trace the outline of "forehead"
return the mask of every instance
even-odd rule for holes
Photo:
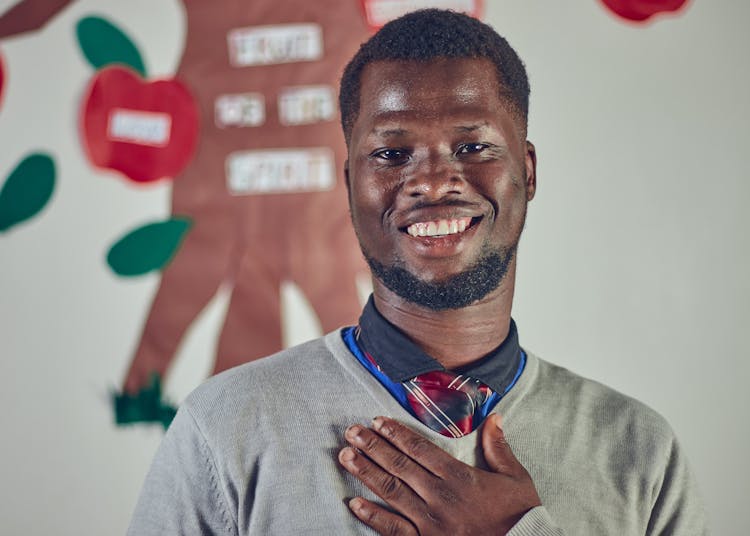
[[[354,134],[365,134],[379,124],[393,122],[417,122],[456,118],[484,121],[492,120],[505,122],[503,116],[508,116],[508,104],[500,96],[501,88],[495,66],[490,60],[479,58],[441,58],[428,61],[378,61],[367,65],[362,73],[360,88],[360,107],[354,127]]]

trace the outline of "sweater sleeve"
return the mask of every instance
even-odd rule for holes
[[[665,464],[665,469],[663,473],[654,485],[654,501],[649,521],[647,535],[652,536],[665,536],[675,534],[690,536],[707,536],[710,532],[708,526],[702,499],[687,460],[677,441],[673,435]]]
[[[191,535],[195,534],[214,535],[238,534],[236,520],[232,515],[216,468],[213,455],[206,440],[188,409],[182,406],[168,429],[151,465],[135,509],[127,534],[133,536]]]
[[[511,529],[506,536],[564,536],[564,532],[556,526],[545,507],[539,506],[532,509],[523,516]]]

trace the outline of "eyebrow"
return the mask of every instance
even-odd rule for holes
[[[409,133],[408,130],[401,128],[390,128],[380,129],[376,128],[372,134],[379,137],[403,136]],[[477,131],[489,125],[490,124],[486,121],[477,124],[463,125],[454,127],[453,130],[461,133],[469,133]]]
[[[376,129],[371,133],[379,137],[400,136],[406,135],[408,132],[407,130],[399,128],[381,129]]]
[[[463,133],[468,133],[476,131],[488,126],[489,123],[487,121],[478,124],[455,126],[453,130]]]

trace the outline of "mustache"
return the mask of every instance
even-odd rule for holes
[[[479,203],[475,203],[458,199],[448,199],[443,201],[433,202],[419,200],[409,207],[409,211],[427,208],[442,207],[453,207],[470,208],[477,207]]]

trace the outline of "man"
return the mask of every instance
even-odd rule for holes
[[[342,77],[340,104],[348,154],[346,171],[352,219],[362,250],[372,270],[374,290],[358,325],[213,378],[193,393],[183,405],[155,459],[131,525],[131,534],[223,533],[238,534],[508,534],[517,535],[706,534],[703,510],[683,454],[664,420],[642,404],[542,360],[520,348],[511,313],[518,241],[536,185],[536,148],[525,139],[529,88],[523,64],[508,44],[489,27],[467,16],[427,9],[386,24],[353,58]]]

